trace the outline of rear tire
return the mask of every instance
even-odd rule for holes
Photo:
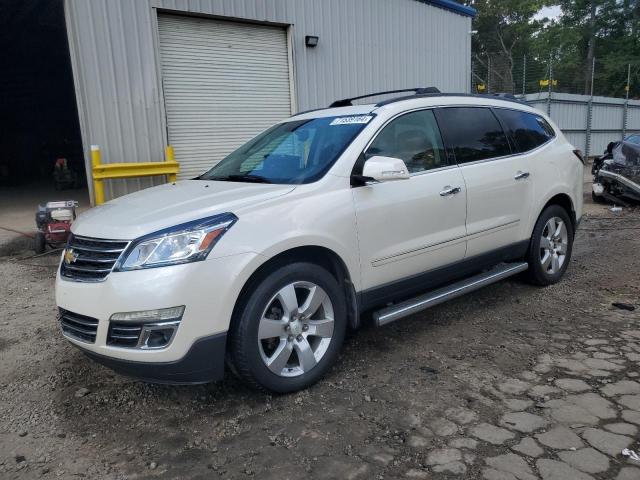
[[[533,284],[543,286],[554,284],[560,280],[567,268],[571,257],[574,237],[573,225],[567,212],[564,208],[558,205],[549,205],[541,214],[537,221],[533,231],[527,255],[527,261],[529,265],[527,272],[527,278]]]
[[[606,203],[606,201],[603,196],[597,195],[593,192],[591,193],[593,202],[597,204],[602,204]]]
[[[41,254],[45,252],[46,248],[46,241],[45,236],[42,232],[38,232],[35,234],[34,241],[34,250],[36,254]]]
[[[233,365],[232,370],[244,381],[253,387],[278,393],[287,393],[305,388],[318,381],[335,362],[344,339],[347,325],[347,310],[344,295],[335,277],[323,268],[313,263],[297,262],[274,269],[248,291],[235,312],[230,331],[230,359]]]

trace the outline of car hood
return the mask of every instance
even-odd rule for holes
[[[172,226],[226,212],[234,213],[239,208],[263,202],[272,198],[284,195],[294,190],[296,186],[196,180],[187,180],[145,189],[110,201],[101,206],[95,207],[81,214],[73,224],[72,228],[73,234],[97,238],[130,240]]]

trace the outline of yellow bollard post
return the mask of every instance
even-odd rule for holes
[[[95,206],[103,204],[105,200],[104,195],[104,185],[102,179],[96,179],[93,171],[92,173],[94,190],[94,194]],[[96,168],[100,167],[101,163],[101,154],[100,149],[98,145],[91,145],[91,159],[92,167],[95,171]]]
[[[173,146],[169,145],[168,144],[165,148],[165,161],[168,162],[175,163],[175,158]],[[168,174],[167,177],[168,182],[176,182],[177,178],[177,174]]]

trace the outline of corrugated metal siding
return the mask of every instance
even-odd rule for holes
[[[150,27],[151,10],[145,2],[70,0],[65,6],[76,88],[77,92],[85,157],[88,165],[90,144],[101,145],[104,162],[139,162],[163,159],[165,142],[154,50],[154,35]],[[164,181],[160,179],[146,179],[107,181],[106,192],[108,198],[117,196]]]
[[[325,106],[335,99],[380,90],[433,85],[444,91],[468,92],[470,73],[470,42],[471,18],[413,0],[145,0],[66,0],[68,26],[86,155],[90,144],[101,144],[105,162],[124,161],[136,162],[162,159],[166,133],[159,67],[156,9],[291,25],[297,111]],[[117,196],[151,184],[150,180],[116,181],[106,189],[108,197]],[[305,35],[319,36],[319,47],[307,48],[304,44]]]
[[[640,101],[637,105],[630,105],[628,112],[627,128],[630,130],[635,130],[636,132],[640,131]]]
[[[583,151],[587,151],[587,120],[589,96],[569,94],[553,93],[551,101],[551,117],[572,144]],[[588,150],[590,156],[599,155],[604,151],[608,143],[622,138],[623,126],[624,99],[597,96],[593,97],[590,146]],[[626,133],[640,132],[640,101],[629,100]],[[547,93],[525,95],[527,102],[532,106],[546,113],[547,109]]]

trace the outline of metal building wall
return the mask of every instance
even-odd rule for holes
[[[549,103],[548,94],[544,92],[539,94],[530,94],[525,96],[525,100],[532,106],[546,113],[550,105],[550,116],[573,145],[592,156],[600,155],[605,149],[609,142],[622,139],[623,133],[623,125],[625,105],[625,99],[595,96],[593,97],[591,117],[591,128],[588,135],[588,121],[589,101],[591,97],[584,95],[553,93]],[[626,134],[640,133],[640,100],[628,100],[627,110]],[[589,137],[590,144],[587,149],[587,141]]]
[[[167,140],[158,47],[157,11],[164,11],[289,25],[293,48],[296,102],[298,111],[325,106],[335,99],[381,90],[434,85],[445,91],[467,92],[470,73],[470,17],[414,0],[66,0],[65,8],[85,152],[88,164],[90,144],[100,144],[104,162],[137,162],[163,159],[163,150]],[[162,179],[114,180],[107,185],[107,198],[115,197],[162,181]],[[304,42],[305,35],[319,36],[318,48],[306,48]]]

